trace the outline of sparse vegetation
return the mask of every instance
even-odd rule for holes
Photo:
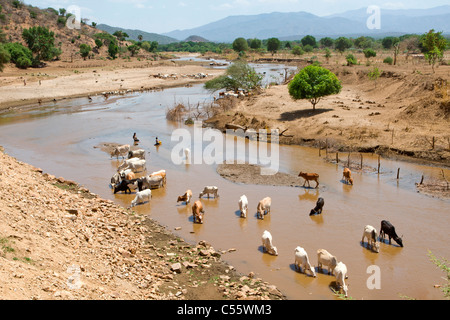
[[[356,58],[353,54],[349,54],[346,56],[347,66],[357,65],[358,63],[357,59]]]
[[[440,269],[445,273],[446,277],[444,278],[445,282],[445,283],[441,288],[446,298],[450,298],[450,266],[448,260],[444,258],[438,259],[429,249],[428,251],[428,255],[431,261]]]
[[[2,72],[4,68],[4,64],[8,63],[9,62],[11,57],[10,56],[9,52],[6,50],[2,44],[0,44],[0,72]]]

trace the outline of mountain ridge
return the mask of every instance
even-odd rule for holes
[[[396,33],[406,34],[411,33],[424,33],[432,29],[446,33],[450,33],[450,5],[425,9],[391,10],[380,9],[381,29],[368,29],[366,22],[371,15],[367,12],[367,8],[358,9],[321,17],[304,11],[283,13],[279,12],[265,13],[254,15],[234,15],[195,28],[180,30],[176,30],[162,34],[180,40],[184,39],[193,34],[203,37],[216,42],[232,42],[236,37],[267,39],[271,37],[286,38],[300,38],[306,35],[338,37],[349,34],[373,36]]]
[[[126,39],[129,39],[139,41],[138,36],[142,35],[144,41],[156,41],[160,44],[164,45],[165,44],[169,44],[174,42],[178,42],[179,40],[160,34],[147,32],[142,30],[133,29],[129,29],[118,27],[110,26],[106,24],[99,24],[95,27],[98,29],[112,34],[117,31],[121,31],[126,33],[130,36]]]

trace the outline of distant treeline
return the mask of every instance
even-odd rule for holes
[[[163,45],[158,45],[158,51],[187,52],[194,52],[203,53],[208,52],[223,53],[227,50],[233,50],[239,52],[270,52],[274,53],[282,50],[291,52],[298,55],[314,51],[316,49],[328,49],[340,51],[355,49],[359,49],[390,50],[399,43],[403,52],[423,52],[423,40],[426,34],[422,35],[412,34],[408,34],[397,37],[391,36],[377,39],[367,36],[362,36],[355,38],[340,37],[336,38],[326,37],[319,39],[309,35],[297,40],[287,41],[283,41],[276,38],[264,39],[250,39],[238,38],[232,43],[196,42],[180,42]],[[446,49],[450,49],[450,36],[444,37],[446,44]],[[442,38],[443,36],[439,33]]]

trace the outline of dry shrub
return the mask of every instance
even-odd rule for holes
[[[186,107],[182,104],[180,103],[167,110],[166,115],[166,119],[170,121],[181,121],[186,112]]]

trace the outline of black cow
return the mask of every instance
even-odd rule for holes
[[[131,193],[131,190],[129,186],[130,184],[134,184],[136,181],[136,179],[130,180],[123,179],[119,184],[113,185],[113,189],[114,193],[115,194],[122,191],[126,193]]]
[[[397,233],[396,235],[395,227],[388,221],[383,220],[381,223],[380,234],[379,236],[384,240],[385,235],[387,234],[389,237],[389,244],[391,244],[391,238],[393,238],[396,243],[400,245],[400,247],[403,247],[402,238],[398,237]]]
[[[316,204],[316,207],[310,211],[310,216],[317,214],[321,214],[324,204],[324,200],[323,198],[319,198]]]

